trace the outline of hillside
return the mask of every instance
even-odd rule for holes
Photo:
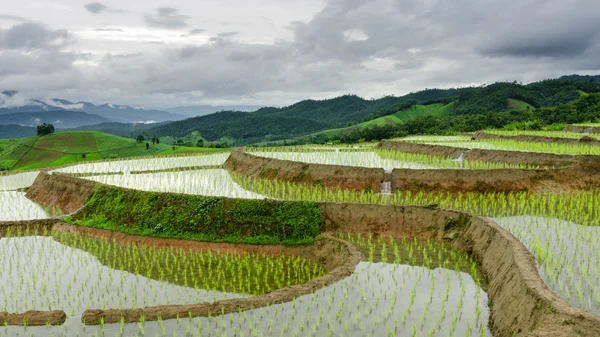
[[[307,100],[282,108],[262,108],[254,112],[226,111],[167,124],[146,130],[147,135],[184,137],[192,132],[197,131],[201,137],[209,141],[225,138],[234,140],[237,145],[241,145],[290,139],[313,134],[321,134],[334,138],[350,127],[393,125],[427,116],[437,117],[463,115],[476,115],[507,111],[526,111],[556,106],[575,101],[584,94],[600,92],[600,84],[588,81],[568,80],[546,80],[525,85],[514,83],[495,83],[487,86],[456,89],[428,89],[399,97],[389,96],[374,100],[366,100],[354,95],[348,95],[326,100]],[[446,107],[443,111],[436,104]]]
[[[165,122],[148,124],[136,123],[127,123],[109,122],[90,125],[85,125],[74,128],[71,130],[83,130],[104,132],[107,133],[123,137],[128,137],[133,138],[147,130],[164,124],[168,122]]]
[[[17,138],[31,137],[37,135],[37,129],[33,127],[29,127],[13,124],[8,125],[0,125],[0,139]]]
[[[0,124],[4,125],[15,124],[25,126],[34,127],[43,123],[53,124],[58,129],[74,128],[79,126],[109,122],[110,120],[99,116],[79,111],[58,110],[56,111],[26,112],[0,115]]]
[[[148,151],[144,142],[138,142],[134,139],[124,138],[100,132],[71,131],[69,132],[60,132],[41,137],[36,137],[9,139],[0,139],[0,170],[25,170],[54,167],[71,163],[114,158],[120,158],[173,153],[171,145],[163,144],[151,145]],[[178,147],[175,152],[206,152],[215,151],[215,149]]]

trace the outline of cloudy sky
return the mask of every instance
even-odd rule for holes
[[[17,90],[35,97],[59,97],[68,99],[159,107],[195,104],[238,104],[283,105],[307,98],[325,98],[352,92],[366,98],[405,94],[426,88],[474,85],[503,81],[529,82],[573,73],[600,74],[600,1],[594,0],[295,0],[98,0],[22,0],[0,2],[0,90]]]

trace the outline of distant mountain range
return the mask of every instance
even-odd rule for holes
[[[41,113],[63,111],[85,113],[89,116],[96,115],[98,118],[91,117],[87,120],[83,119],[81,114],[73,114],[71,119],[79,121],[63,127],[71,127],[108,122],[133,123],[140,123],[147,124],[166,121],[174,121],[184,119],[184,116],[165,111],[150,109],[143,109],[122,105],[105,104],[97,105],[87,102],[72,102],[62,99],[55,98],[47,100],[43,100],[31,98],[17,92],[18,91],[0,91],[0,124],[15,124],[14,120],[9,120],[6,115],[25,113],[40,113],[37,117],[41,118]],[[47,117],[43,119],[50,121],[53,117]],[[30,125],[30,123],[23,123],[23,125]],[[67,114],[62,117],[66,118]]]
[[[97,124],[111,121],[109,119],[79,111],[58,110],[56,111],[30,112],[23,112],[4,114],[0,115],[0,124],[14,124],[22,126],[35,127],[44,123],[53,124],[58,129],[63,129],[74,128],[81,125]]]
[[[229,110],[244,111],[253,111],[257,110],[261,108],[261,106],[244,105],[226,106],[200,105],[194,105],[190,106],[180,106],[163,110],[172,113],[189,117],[194,117],[206,115],[214,113],[221,111]]]

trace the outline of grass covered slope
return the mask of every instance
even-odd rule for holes
[[[269,200],[249,200],[137,191],[108,186],[99,186],[82,210],[69,219],[70,223],[140,235],[198,240],[202,241],[263,244],[302,244],[312,242],[324,226],[318,202],[296,202]]]
[[[0,139],[0,170],[25,170],[56,167],[67,164],[95,160],[109,159],[144,156],[163,154],[195,152],[211,152],[219,149],[177,147],[174,151],[171,145],[163,144],[150,144],[150,148],[146,151],[146,142],[138,142],[133,139],[120,137],[100,132],[86,131],[71,131],[67,132],[60,132],[40,137],[35,137],[12,139]]]

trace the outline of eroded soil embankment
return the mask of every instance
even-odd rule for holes
[[[209,248],[216,251],[225,251],[232,249],[237,252],[244,251],[248,248],[252,251],[273,253],[278,252],[289,254],[298,254],[305,257],[314,262],[319,263],[328,269],[328,274],[314,279],[307,283],[285,287],[267,294],[246,298],[223,300],[210,303],[204,303],[189,305],[170,305],[149,307],[133,309],[110,309],[106,310],[94,309],[87,309],[82,316],[82,321],[87,324],[114,323],[124,322],[129,323],[138,322],[142,317],[147,321],[171,319],[182,317],[203,317],[214,316],[253,309],[288,302],[300,296],[310,294],[321,288],[325,287],[351,275],[354,271],[357,264],[363,259],[363,255],[358,248],[348,242],[328,236],[324,236],[313,245],[302,247],[287,247],[283,246],[263,247],[259,246],[201,243],[191,241],[179,244],[193,246],[198,244],[199,249]],[[129,234],[124,240],[138,240]],[[98,234],[97,230],[89,233]],[[155,239],[156,242],[163,239]]]
[[[584,144],[589,145],[600,145],[600,140],[593,138],[587,138],[581,139],[571,138],[549,137],[542,136],[524,135],[510,136],[494,134],[483,132],[477,132],[471,135],[471,136],[477,140],[482,139],[503,139],[517,141],[532,142],[551,143],[555,143],[575,145],[580,145]]]
[[[64,311],[27,311],[27,312],[18,314],[2,312],[0,312],[0,324],[8,326],[20,326],[24,325],[29,326],[62,325],[66,320],[66,315]]]
[[[26,197],[41,204],[51,207],[56,207],[68,213],[73,212],[81,208],[94,192],[97,183],[90,181],[76,178],[66,175],[58,173],[48,174],[47,172],[41,171],[31,187],[27,191]]]
[[[600,336],[600,318],[582,310],[572,306],[549,290],[539,275],[534,257],[514,236],[489,219],[473,217],[471,225],[464,235],[467,239],[462,242],[461,246],[478,258],[487,277],[489,284],[488,295],[492,302],[491,310],[492,330],[495,336],[586,336],[593,337]]]
[[[45,229],[43,228],[51,229],[58,220],[54,219],[41,219],[39,220],[13,221],[0,221],[0,238],[6,234],[7,230],[11,229],[15,233],[18,231],[24,232],[27,228],[34,229]]]
[[[476,161],[495,162],[514,164],[520,164],[535,165],[541,167],[563,167],[572,165],[578,162],[576,156],[570,155],[563,155],[548,153],[541,153],[497,150],[473,149],[445,146],[441,142],[439,145],[425,144],[410,142],[382,140],[379,146],[384,149],[393,150],[412,153],[425,154],[455,158],[459,158],[463,153],[466,160]]]
[[[600,336],[600,318],[570,305],[549,290],[540,277],[533,255],[511,234],[489,219],[469,215],[465,213],[447,210],[410,206],[340,204],[323,204],[322,209],[327,225],[327,230],[333,233],[375,234],[390,235],[397,237],[428,239],[441,239],[446,236],[447,230],[456,231],[456,225],[463,225],[462,231],[454,245],[473,255],[480,261],[487,278],[489,286],[488,295],[491,301],[491,329],[495,336],[583,336],[595,337]]]
[[[321,185],[328,188],[335,189],[339,188],[346,189],[361,190],[368,188],[374,191],[380,190],[382,181],[384,180],[385,173],[382,168],[370,168],[315,164],[311,164],[256,156],[245,153],[240,149],[234,149],[225,164],[226,168],[238,174],[250,177]]]
[[[600,126],[592,127],[594,126],[585,126],[571,125],[567,125],[564,130],[564,131],[568,132],[585,133],[600,133]]]

